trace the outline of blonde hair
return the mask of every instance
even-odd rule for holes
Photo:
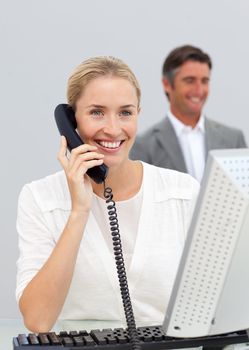
[[[71,75],[68,80],[67,92],[67,96],[68,104],[75,110],[77,101],[81,95],[88,83],[94,79],[101,77],[107,76],[111,76],[123,78],[129,81],[135,88],[138,100],[138,108],[140,105],[141,93],[139,85],[137,80],[134,74],[128,66],[121,60],[117,58],[110,56],[101,56],[88,59],[84,61],[75,69]]]

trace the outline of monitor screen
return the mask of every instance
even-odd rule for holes
[[[163,325],[166,335],[177,337],[195,337],[225,333],[249,328],[249,202],[249,149],[231,149],[210,151],[201,187],[187,237]]]

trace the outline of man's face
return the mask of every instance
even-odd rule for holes
[[[163,77],[163,82],[164,90],[169,94],[171,112],[177,117],[182,120],[186,119],[198,121],[204,104],[208,96],[209,90],[210,70],[208,64],[195,61],[186,61],[183,65],[179,67],[175,74],[172,86],[167,79]]]

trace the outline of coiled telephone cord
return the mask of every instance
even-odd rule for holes
[[[113,195],[111,187],[106,187],[104,182],[104,196],[106,200],[108,212],[113,245],[113,249],[115,258],[116,266],[119,282],[123,305],[127,326],[128,332],[130,339],[131,345],[133,350],[140,350],[141,348],[137,331],[133,310],[131,302],[126,273],[124,260],[123,256],[121,238],[120,234],[115,202],[113,199]]]

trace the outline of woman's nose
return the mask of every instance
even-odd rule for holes
[[[107,119],[104,127],[103,130],[106,134],[113,136],[116,136],[120,134],[120,130],[121,130],[119,121],[117,117],[115,116],[114,116]]]

